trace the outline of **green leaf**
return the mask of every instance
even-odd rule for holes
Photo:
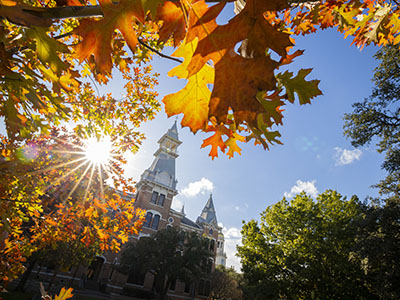
[[[36,42],[36,51],[39,59],[44,65],[48,64],[53,72],[60,76],[62,71],[68,69],[68,65],[61,60],[57,54],[57,52],[64,53],[68,53],[69,51],[67,46],[59,42],[54,39],[49,37],[46,32],[46,29],[42,28],[35,27],[28,31],[31,36]]]
[[[288,99],[292,104],[294,102],[295,98],[294,94],[296,93],[298,97],[299,101],[301,105],[311,103],[311,99],[319,95],[322,95],[322,91],[318,88],[319,80],[314,80],[308,81],[304,79],[313,69],[301,69],[295,78],[292,72],[286,71],[282,74],[282,73],[277,74],[276,78],[280,85],[285,87]]]

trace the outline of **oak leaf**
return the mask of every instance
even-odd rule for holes
[[[145,16],[141,0],[121,0],[117,3],[111,0],[100,0],[99,2],[104,14],[104,18],[97,20],[82,20],[79,26],[74,30],[74,34],[80,35],[82,40],[75,49],[77,58],[81,61],[88,59],[93,53],[97,70],[101,73],[110,74],[113,66],[111,58],[111,47],[112,37],[116,28],[120,31],[132,52],[134,52],[138,41],[134,26],[145,21]]]
[[[319,80],[314,80],[308,81],[304,79],[313,69],[301,69],[294,78],[292,72],[286,71],[282,74],[277,74],[276,78],[277,78],[280,84],[285,87],[286,93],[288,95],[288,99],[292,104],[295,100],[295,93],[297,94],[299,101],[300,105],[307,104],[311,104],[310,100],[315,97],[322,94],[321,90],[318,88]]]
[[[165,111],[169,117],[181,113],[184,115],[180,124],[184,127],[187,126],[195,133],[200,129],[204,129],[208,119],[208,107],[211,95],[211,92],[207,85],[214,82],[214,69],[208,65],[204,65],[200,71],[194,75],[189,77],[187,85],[177,93],[171,94],[164,97],[163,101],[165,105]],[[187,44],[183,43],[175,52],[173,56],[181,57],[191,57],[197,44],[197,39]],[[179,78],[185,78],[188,72],[185,67],[188,65],[189,59],[185,58],[184,63],[171,70],[168,74],[170,76],[176,76]]]

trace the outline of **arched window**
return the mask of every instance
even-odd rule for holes
[[[155,215],[153,220],[152,223],[151,228],[155,230],[157,230],[160,218],[160,215]]]
[[[145,227],[150,227],[151,222],[153,215],[151,212],[148,212],[146,215],[144,224],[142,225]]]
[[[164,205],[165,196],[164,194],[160,194],[158,200],[157,205],[162,206]]]

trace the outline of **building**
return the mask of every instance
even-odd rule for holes
[[[154,159],[150,167],[143,172],[139,181],[136,186],[137,190],[136,195],[129,195],[126,197],[136,197],[135,206],[146,210],[146,214],[142,229],[138,237],[149,236],[159,230],[172,226],[185,231],[195,232],[210,239],[210,247],[214,250],[213,265],[219,264],[225,266],[226,260],[226,255],[224,252],[224,240],[222,229],[218,225],[218,223],[212,195],[210,195],[199,217],[194,221],[187,218],[183,206],[181,211],[177,211],[171,208],[173,198],[178,194],[176,172],[176,159],[179,157],[177,149],[182,142],[179,140],[176,121],[173,126],[162,136],[158,142],[160,146],[154,154]],[[98,270],[97,279],[102,278],[108,278],[107,290],[114,293],[119,293],[128,287],[150,291],[153,285],[154,277],[150,274],[146,274],[145,278],[128,278],[128,276],[113,272],[111,265],[117,263],[118,257],[103,257],[96,260],[102,260],[101,267],[96,267],[96,261],[93,269]],[[168,295],[170,299],[203,299],[204,297],[206,288],[190,289],[182,282],[177,281],[174,288]]]

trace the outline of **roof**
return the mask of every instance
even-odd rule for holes
[[[165,172],[171,176],[171,177],[175,178],[175,158],[172,157],[166,154],[161,152],[155,159],[155,160],[150,168],[151,171],[155,171],[160,173]]]
[[[182,223],[189,226],[194,227],[198,229],[201,229],[201,227],[194,222],[187,218],[188,217],[183,217],[181,221],[181,223]]]
[[[198,217],[196,222],[205,223],[211,224],[217,227],[218,225],[216,214],[213,202],[212,194],[210,194],[210,196],[205,206],[202,211],[201,215]]]
[[[177,126],[177,122],[175,121],[172,127],[168,130],[167,135],[173,138],[174,139],[179,141]]]

